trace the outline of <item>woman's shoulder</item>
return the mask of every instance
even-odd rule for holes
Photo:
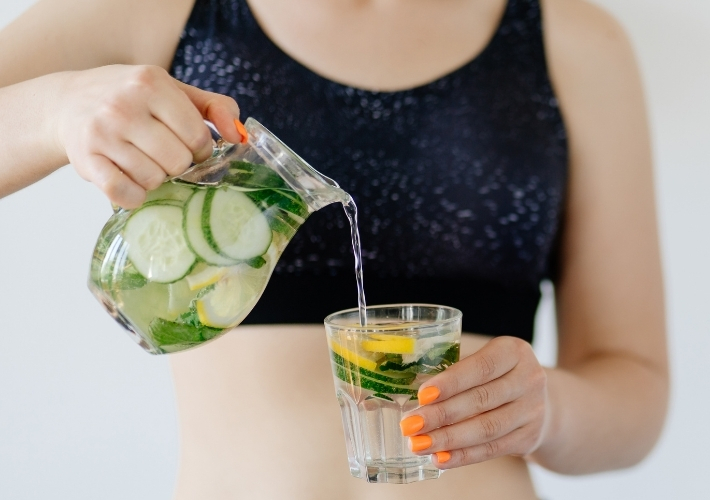
[[[571,64],[580,69],[601,59],[609,61],[633,61],[633,53],[630,42],[621,24],[608,12],[601,7],[585,0],[541,0],[545,37],[548,56],[551,64]]]
[[[641,80],[631,43],[620,23],[610,14],[600,7],[584,0],[541,0],[547,61],[551,80],[560,101],[562,111],[571,136],[591,136],[591,131],[611,122],[621,123],[620,113],[636,117],[642,122],[645,118],[643,91]]]

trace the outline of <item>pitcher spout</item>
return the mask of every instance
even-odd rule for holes
[[[257,121],[249,117],[244,124],[249,136],[249,142],[265,163],[275,170],[294,191],[304,200],[311,210],[315,211],[335,202],[346,203],[350,197],[336,182],[316,170]]]

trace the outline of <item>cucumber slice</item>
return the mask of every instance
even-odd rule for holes
[[[282,178],[268,166],[242,161],[235,161],[231,163],[228,173],[224,177],[222,181],[226,183],[247,188],[267,188],[290,189]]]
[[[172,205],[151,204],[136,211],[129,218],[124,229],[123,238],[129,246],[128,251],[128,257],[138,272],[151,281],[159,283],[169,283],[177,281],[189,273],[195,262],[195,255],[190,250],[185,239],[182,228],[183,216],[182,209]]]
[[[334,363],[334,372],[337,377],[347,383],[381,394],[404,394],[412,396],[417,396],[418,390],[409,384],[401,384],[387,383],[348,369],[339,364]]]
[[[208,190],[205,197],[202,215],[202,227],[205,239],[213,250],[226,257],[239,260],[248,260],[266,253],[272,240],[272,233],[267,219],[253,201],[242,192],[225,188]]]
[[[183,230],[189,246],[198,257],[206,263],[218,266],[232,266],[238,263],[238,260],[232,259],[219,254],[218,252],[211,248],[205,237],[202,226],[202,217],[205,200],[207,193],[214,190],[198,190],[187,201],[185,206],[184,213]]]
[[[147,193],[146,202],[169,200],[177,201],[182,204],[191,196],[194,190],[193,188],[185,184],[181,184],[170,182],[165,182],[158,188]]]
[[[384,383],[400,385],[408,385],[413,382],[417,375],[416,373],[406,372],[388,372],[385,374],[379,372],[368,370],[356,364],[350,362],[333,351],[331,351],[331,355],[332,361],[341,367],[346,368],[352,372],[357,372],[362,375]]]

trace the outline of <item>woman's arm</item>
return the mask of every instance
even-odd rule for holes
[[[581,1],[546,0],[548,62],[568,130],[570,153],[570,181],[562,248],[562,270],[556,289],[559,339],[558,369],[549,371],[550,424],[545,439],[533,458],[544,466],[564,473],[582,473],[632,465],[645,456],[654,444],[664,423],[668,394],[668,379],[663,290],[654,198],[651,151],[642,86],[630,44],[618,24],[601,10]]]
[[[70,161],[81,177],[98,185],[113,202],[130,209],[140,204],[147,190],[156,188],[167,175],[176,175],[187,169],[192,161],[204,159],[211,153],[211,138],[202,118],[211,119],[227,139],[236,143],[240,138],[233,125],[233,119],[238,118],[238,108],[232,99],[202,91],[173,80],[165,71],[171,60],[184,22],[192,5],[192,0],[129,0],[118,2],[103,0],[45,0],[38,3],[0,33],[0,197],[10,194],[42,178]],[[123,66],[105,66],[117,63],[128,64]]]
[[[418,393],[423,406],[402,424],[404,435],[413,435],[412,448],[419,454],[437,453],[438,467],[452,468],[509,454],[524,455],[554,471],[573,475],[629,466],[643,459],[656,441],[664,420],[668,396],[668,380],[662,283],[656,226],[649,138],[641,86],[630,46],[618,25],[601,11],[581,1],[546,0],[544,6],[548,60],[568,131],[570,154],[570,177],[562,246],[561,275],[557,285],[559,345],[558,367],[543,370],[529,345],[517,339],[503,337],[492,340],[484,348],[424,384]]]
[[[206,160],[212,153],[211,135],[203,120],[209,118],[228,141],[239,142],[241,138],[234,125],[240,110],[231,98],[203,91],[174,80],[161,67],[138,65],[134,66],[112,65],[83,71],[55,73],[0,89],[0,108],[7,112],[0,120],[0,197],[10,194],[38,180],[70,161],[80,176],[100,188],[112,202],[125,208],[135,208],[143,202],[147,191],[158,187],[169,176],[180,175],[194,162]]]

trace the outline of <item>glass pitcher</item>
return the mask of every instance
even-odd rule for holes
[[[101,232],[94,250],[88,284],[91,291],[108,311],[146,351],[155,354],[175,352],[191,348],[218,337],[239,324],[258,301],[281,254],[298,229],[312,212],[334,202],[344,202],[349,197],[335,182],[316,171],[258,122],[250,117],[246,122],[247,140],[237,146],[217,139],[212,157],[149,193],[143,206],[132,210],[117,208]]]

